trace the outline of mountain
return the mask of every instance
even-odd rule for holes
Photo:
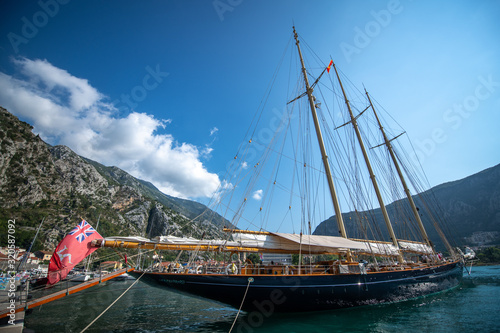
[[[53,249],[66,233],[76,225],[80,217],[85,218],[96,228],[99,220],[98,232],[103,236],[121,236],[137,235],[151,238],[161,235],[168,235],[201,237],[204,232],[206,238],[215,238],[223,225],[232,227],[228,221],[202,204],[193,201],[171,197],[161,192],[151,183],[135,178],[117,167],[108,167],[78,155],[66,146],[50,146],[32,132],[32,126],[20,120],[0,106],[0,217],[2,221],[16,219],[16,246],[28,247],[41,220],[45,218],[38,239],[43,240],[36,246],[46,249]],[[0,234],[7,235],[7,223],[1,223]],[[0,245],[6,246],[7,237],[0,239]]]
[[[99,231],[102,236],[135,235],[150,237],[167,234],[180,236],[185,235],[213,238],[217,236],[221,226],[233,227],[227,220],[198,202],[172,197],[164,194],[151,183],[135,178],[117,167],[108,167],[78,155],[65,146],[51,146],[32,133],[32,127],[0,107],[0,221],[16,219],[16,246],[27,247],[31,241],[41,220],[45,217],[36,249],[53,249],[60,239],[83,217],[95,227],[99,221]],[[500,164],[469,177],[437,186],[419,195],[415,195],[414,199],[418,207],[424,207],[420,197],[434,196],[439,204],[439,215],[449,222],[444,231],[449,231],[458,243],[476,246],[500,243]],[[339,235],[334,215],[319,225],[313,233],[317,235]],[[431,239],[436,245],[441,243],[427,215],[422,214],[423,221]],[[405,205],[405,199],[388,205],[389,214],[394,215],[399,205]],[[382,221],[380,209],[360,213],[363,215],[373,214],[378,221]],[[355,220],[355,212],[343,213],[345,221]],[[0,223],[0,234],[7,235],[7,223]],[[0,238],[0,245],[5,246],[8,238]],[[345,224],[349,235],[353,235],[348,223]],[[380,225],[379,230],[385,230],[385,226]],[[197,216],[196,222],[190,222]]]
[[[453,240],[459,245],[478,246],[500,244],[500,164],[463,179],[442,184],[434,187],[427,191],[413,197],[417,207],[423,207],[422,197],[431,197],[439,204],[431,208],[445,220],[444,230],[447,235],[451,234]],[[314,235],[338,235],[335,215],[322,222],[315,230]],[[441,246],[441,241],[428,216],[420,210],[423,222],[430,238],[437,246]],[[406,205],[406,200],[399,200],[387,206],[388,213],[393,217],[398,205]],[[374,215],[378,221],[383,221],[380,209],[367,212],[362,212],[361,215]],[[355,219],[355,212],[343,214],[344,220]],[[385,226],[381,224],[379,230],[385,230]]]

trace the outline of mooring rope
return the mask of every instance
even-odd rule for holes
[[[254,281],[255,280],[251,277],[249,278],[248,279],[248,283],[240,306],[237,314],[229,331],[229,333],[232,331],[235,324],[240,313],[248,291],[250,283]]]
[[[82,333],[84,332],[92,325],[106,312],[125,294],[126,293],[140,280],[145,273],[144,271],[141,276],[128,288],[114,301],[98,316],[88,325],[79,333]]]

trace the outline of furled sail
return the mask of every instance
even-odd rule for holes
[[[153,249],[164,250],[179,250],[179,249],[204,251],[215,250],[254,252],[263,252],[296,253],[300,252],[313,254],[332,253],[343,253],[350,251],[359,253],[386,256],[397,256],[399,250],[390,243],[361,240],[352,240],[341,237],[329,236],[266,232],[237,232],[233,229],[232,240],[214,239],[198,239],[190,237],[162,236],[152,240],[141,237],[109,237],[95,241],[94,246]],[[425,254],[432,254],[432,249],[424,243],[405,241],[399,241],[400,249],[406,252]]]
[[[153,249],[164,250],[176,250],[180,249],[205,251],[222,249],[226,251],[233,250],[251,252],[280,252],[297,253],[301,250],[305,252],[317,254],[322,253],[342,253],[351,250],[365,252],[369,251],[367,245],[362,242],[350,240],[342,237],[292,234],[284,233],[270,233],[232,233],[233,240],[214,239],[208,240],[202,240],[189,237],[161,236],[153,240],[146,239],[141,237],[110,237],[94,242],[94,246]]]

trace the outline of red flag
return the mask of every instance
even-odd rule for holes
[[[68,272],[86,257],[96,250],[98,248],[90,247],[91,240],[102,238],[102,237],[87,221],[83,220],[75,228],[70,231],[58,245],[55,250],[49,263],[48,278],[48,284],[54,284],[67,276]]]
[[[328,74],[330,70],[332,65],[333,65],[333,60],[331,60],[327,68],[326,67]]]

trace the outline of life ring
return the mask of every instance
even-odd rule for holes
[[[226,274],[237,274],[238,272],[238,267],[233,263],[229,264],[226,268]]]
[[[203,267],[202,265],[198,265],[196,268],[196,274],[202,274]]]

